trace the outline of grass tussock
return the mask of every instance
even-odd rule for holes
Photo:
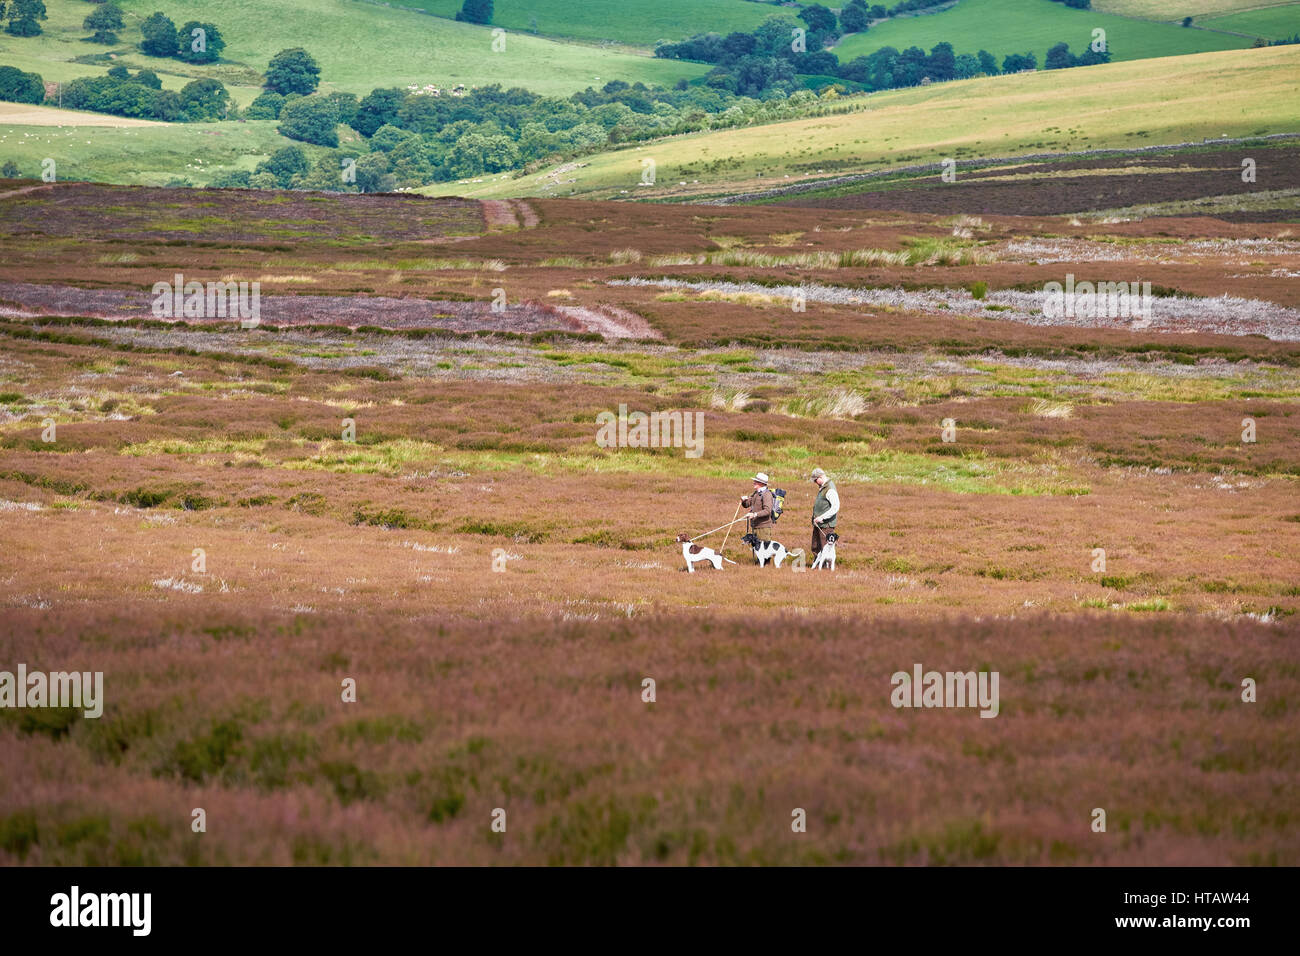
[[[816,394],[802,397],[785,403],[781,408],[782,413],[792,417],[818,419],[852,419],[867,413],[871,406],[867,398],[857,392],[842,388],[836,388],[825,394]]]

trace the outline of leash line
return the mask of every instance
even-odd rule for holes
[[[738,516],[741,505],[739,501],[731,524],[727,526],[727,532],[724,536],[724,541],[719,551],[720,554],[725,551],[725,547],[730,533],[731,528],[739,520]]]

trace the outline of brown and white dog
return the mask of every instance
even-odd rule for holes
[[[707,561],[717,570],[721,570],[723,560],[733,564],[737,563],[726,558],[711,549],[694,544],[688,535],[684,533],[677,536],[676,541],[682,544],[682,552],[686,563],[687,569],[690,573],[694,573],[694,564],[703,561]]]

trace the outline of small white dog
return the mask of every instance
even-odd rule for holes
[[[688,572],[694,573],[694,564],[703,561],[707,561],[717,570],[721,570],[723,560],[733,564],[737,563],[726,558],[709,548],[697,545],[692,542],[688,535],[684,533],[677,536],[676,541],[682,544],[682,551]]]
[[[830,532],[823,548],[817,555],[812,565],[813,569],[823,568],[829,563],[830,570],[835,571],[836,551],[836,542],[839,536],[834,532]]]
[[[779,568],[786,557],[795,557],[804,555],[802,548],[788,553],[784,546],[776,541],[762,541],[752,532],[743,537],[742,541],[750,546],[761,568],[770,560]]]

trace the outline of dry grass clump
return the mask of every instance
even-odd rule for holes
[[[753,307],[764,307],[773,305],[782,300],[782,297],[764,293],[715,290],[704,290],[697,295],[698,301],[708,301],[727,302],[745,305]]]
[[[1030,413],[1038,417],[1060,419],[1067,419],[1073,416],[1073,405],[1068,402],[1039,399],[1034,402],[1030,408]]]
[[[709,407],[716,410],[725,411],[741,412],[746,410],[751,401],[751,394],[744,390],[727,390],[715,388],[711,390],[709,397]]]
[[[794,417],[818,419],[852,419],[866,413],[871,407],[867,399],[859,393],[845,388],[836,388],[825,394],[815,394],[794,399],[784,404],[781,409],[784,414]]]
[[[655,267],[667,267],[693,265],[698,264],[699,260],[697,256],[689,254],[673,254],[669,255],[660,255],[650,257],[647,261],[648,265]]]
[[[947,221],[952,227],[952,237],[962,239],[971,239],[978,232],[988,232],[992,227],[978,216],[962,214]]]
[[[631,247],[612,251],[609,255],[610,262],[617,265],[623,265],[636,263],[641,261],[643,257],[640,251]]]

